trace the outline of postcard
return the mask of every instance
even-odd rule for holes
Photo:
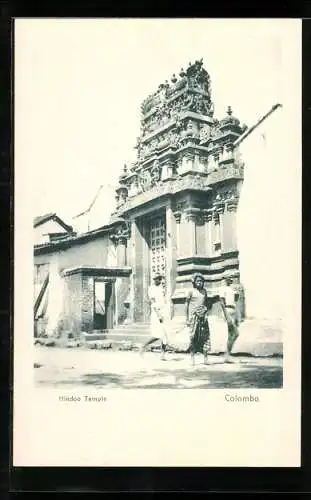
[[[17,18],[14,26],[15,226],[14,301],[14,401],[13,466],[97,466],[300,467],[301,364],[301,20],[287,19],[123,19]]]

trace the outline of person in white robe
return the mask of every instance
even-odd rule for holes
[[[147,347],[157,341],[161,341],[161,359],[165,361],[165,354],[168,341],[168,336],[166,326],[168,318],[168,309],[165,296],[163,284],[163,276],[159,274],[156,274],[153,279],[153,283],[148,290],[148,295],[151,311],[150,319],[151,331],[151,337],[141,348],[140,353],[143,354]]]

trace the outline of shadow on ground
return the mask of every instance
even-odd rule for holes
[[[283,384],[283,371],[282,366],[261,366],[257,364],[248,363],[245,365],[239,365],[228,371],[215,368],[209,371],[208,367],[196,367],[192,369],[158,369],[124,372],[119,374],[108,372],[78,374],[69,378],[65,378],[62,373],[52,382],[51,380],[37,379],[37,384],[41,385],[53,385],[54,387],[65,386],[90,386],[101,388],[163,389],[210,388],[282,388]]]

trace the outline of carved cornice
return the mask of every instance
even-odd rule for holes
[[[147,191],[138,194],[132,198],[130,198],[119,208],[118,213],[121,214],[133,209],[143,204],[151,201],[161,196],[172,195],[185,190],[191,189],[206,192],[212,191],[211,190],[207,183],[207,175],[197,174],[192,173],[172,178],[170,178],[157,184]]]
[[[133,181],[134,187],[133,191],[129,189],[129,197],[126,190],[122,190],[122,195],[117,195],[117,208],[119,214],[142,204],[153,200],[160,196],[174,194],[184,190],[190,189],[208,192],[214,184],[228,180],[236,180],[243,179],[243,169],[239,166],[225,166],[216,170],[198,173],[192,171],[185,174],[177,175],[176,171],[178,163],[174,163],[170,155],[169,160],[170,166],[174,166],[170,177],[162,180],[158,180],[161,175],[163,165],[154,159],[148,169],[137,170],[130,175],[129,182]],[[231,201],[225,198],[221,201]]]
[[[209,175],[208,184],[212,184],[224,181],[231,179],[243,180],[244,174],[243,170],[244,169],[239,166],[235,165],[232,165],[228,166],[224,167],[226,168],[217,169],[212,172],[209,173]]]

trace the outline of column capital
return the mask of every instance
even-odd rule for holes
[[[117,245],[126,245],[131,233],[130,229],[130,225],[127,221],[121,226],[117,227],[114,231],[110,236],[110,239]]]
[[[224,147],[226,151],[233,151],[234,149],[234,147],[232,142],[229,142],[225,144]]]
[[[124,236],[116,235],[111,235],[110,238],[116,246],[119,245],[126,245],[127,243],[128,238]]]
[[[188,208],[184,211],[186,219],[186,220],[196,222],[202,215],[202,210],[198,208],[192,207]]]
[[[181,218],[182,212],[177,210],[178,211],[173,212],[176,222],[177,223],[179,224],[181,222]]]
[[[190,150],[187,150],[183,152],[183,158],[187,159],[188,160],[194,160],[195,156],[195,155],[194,151]]]
[[[214,214],[223,214],[225,209],[225,203],[221,201],[219,202],[214,202],[213,207],[214,210]]]
[[[228,212],[236,212],[238,205],[238,200],[231,200],[226,202],[226,208]]]
[[[213,214],[214,212],[212,208],[210,209],[205,209],[203,212],[203,218],[205,222],[208,222],[212,221],[213,217]]]

